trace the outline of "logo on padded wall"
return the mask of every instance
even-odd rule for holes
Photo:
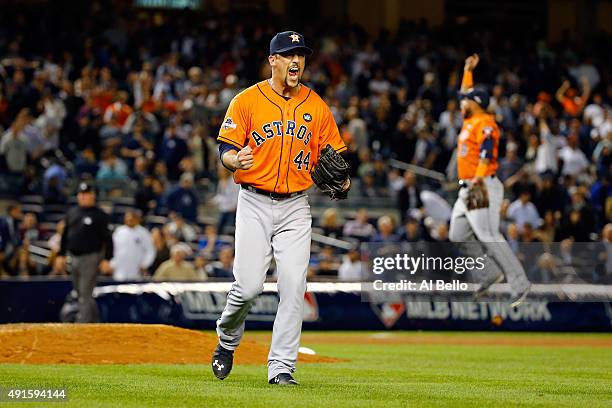
[[[392,328],[395,324],[404,313],[406,309],[404,302],[388,302],[386,303],[371,303],[371,307],[374,312],[381,321],[386,328]]]
[[[319,318],[319,311],[318,304],[315,297],[314,293],[306,292],[304,297],[305,301],[304,304],[304,308],[303,321],[310,322],[317,321]]]

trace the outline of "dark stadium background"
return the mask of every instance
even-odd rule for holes
[[[229,100],[238,91],[265,77],[268,42],[275,32],[286,29],[301,31],[316,52],[308,61],[305,82],[327,100],[348,146],[355,184],[348,201],[334,204],[312,191],[314,236],[310,280],[336,279],[340,267],[360,241],[393,242],[398,240],[446,242],[448,232],[445,217],[432,215],[422,200],[411,200],[411,192],[431,191],[451,205],[457,192],[452,155],[460,124],[442,121],[456,97],[465,56],[476,51],[482,56],[474,78],[492,91],[492,108],[502,129],[500,176],[506,185],[508,206],[527,190],[542,224],[521,226],[504,213],[503,230],[512,244],[559,242],[566,240],[598,243],[610,255],[612,204],[609,181],[612,140],[610,46],[612,1],[486,1],[430,0],[425,3],[388,0],[375,4],[365,1],[141,1],[0,1],[0,128],[3,139],[14,128],[27,135],[25,163],[18,150],[0,153],[0,212],[4,222],[13,222],[8,208],[12,208],[18,230],[12,235],[3,235],[0,252],[11,238],[18,244],[10,259],[3,254],[0,278],[14,281],[37,276],[64,279],[66,267],[54,264],[58,224],[73,201],[77,181],[87,179],[97,183],[101,206],[111,214],[114,224],[121,225],[126,208],[136,206],[145,212],[144,225],[155,232],[160,255],[175,241],[188,241],[201,279],[226,279],[230,277],[233,236],[230,213],[225,216],[221,231],[218,205],[213,201],[220,179],[215,137]],[[181,206],[179,179],[185,173],[193,173],[197,208]],[[347,235],[346,223],[355,218],[359,209],[367,209],[367,223],[359,225],[365,235]],[[186,151],[165,151],[164,142],[173,131],[185,142]],[[609,283],[612,275],[609,261],[588,278],[593,283]],[[145,117],[143,139],[134,138],[134,126],[123,127],[130,117]],[[576,111],[561,105],[571,93],[588,98]],[[534,270],[532,280],[546,282],[545,274]],[[168,230],[168,224],[178,222],[181,235]],[[552,149],[556,159],[546,161],[545,149]],[[556,95],[565,80],[569,93]],[[572,166],[584,156],[587,166]],[[584,76],[591,88],[585,96]],[[180,213],[188,227],[175,217]],[[153,267],[143,279],[155,274]]]

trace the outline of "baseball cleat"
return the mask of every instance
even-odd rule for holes
[[[299,385],[298,383],[290,374],[286,373],[281,373],[269,380],[269,384],[278,385]]]
[[[488,291],[493,284],[501,283],[504,279],[504,275],[505,274],[501,273],[493,279],[486,282],[482,283],[480,287],[476,292],[474,296],[477,299],[482,297],[486,295]]]
[[[523,292],[518,294],[513,298],[511,303],[510,306],[514,308],[515,307],[517,307],[523,303],[526,299],[531,288],[531,284]]]
[[[213,372],[215,376],[221,380],[227,377],[230,373],[232,368],[233,362],[233,356],[234,352],[232,350],[228,350],[224,348],[219,344],[213,353],[211,367]]]

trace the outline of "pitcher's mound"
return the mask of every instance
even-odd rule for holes
[[[138,364],[150,363],[171,364],[210,364],[210,359],[217,342],[217,335],[163,325],[113,324],[12,324],[0,326],[0,363],[55,364]],[[244,340],[236,352],[235,364],[263,364],[267,363],[268,345],[251,341]],[[301,363],[332,362],[339,360],[313,355],[300,354],[298,358]]]

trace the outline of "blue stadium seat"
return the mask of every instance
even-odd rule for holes
[[[43,210],[43,206],[42,205],[34,204],[21,204],[21,209],[23,213],[33,213],[37,215],[38,216],[44,212]]]
[[[167,217],[163,216],[147,215],[144,220],[144,225],[149,229],[156,228],[162,228],[166,223],[167,225],[168,221]]]
[[[22,205],[32,204],[37,205],[41,205],[45,202],[44,201],[43,197],[40,195],[23,195],[25,196],[21,196],[19,200]]]
[[[121,206],[132,207],[134,204],[134,198],[132,197],[115,197],[117,198],[112,198],[113,205],[117,205]]]

